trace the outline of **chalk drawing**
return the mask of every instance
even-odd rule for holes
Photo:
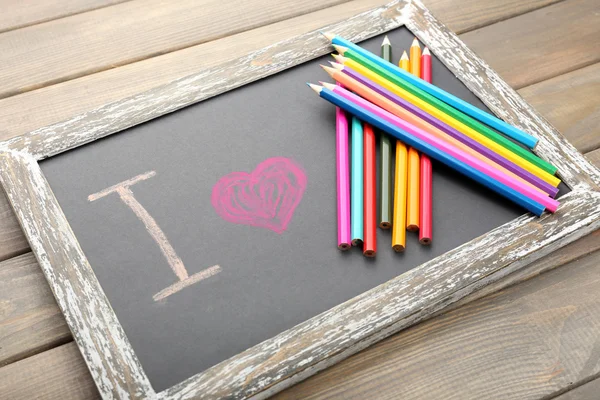
[[[274,157],[261,162],[253,172],[233,172],[221,178],[212,188],[211,202],[218,215],[226,221],[237,224],[249,225],[269,229],[280,234],[284,232],[302,198],[307,182],[303,168],[291,159],[282,157]]]
[[[141,204],[135,198],[133,193],[130,187],[139,182],[150,178],[156,175],[156,171],[149,171],[95,193],[88,196],[88,201],[92,202],[104,197],[112,193],[117,193],[122,201],[129,207],[143,224],[150,235],[155,241],[169,265],[179,280],[180,281],[162,290],[152,297],[156,301],[161,300],[197,282],[218,274],[221,270],[220,266],[216,265],[199,272],[191,276],[189,276],[185,266],[166,236],[155,220]]]

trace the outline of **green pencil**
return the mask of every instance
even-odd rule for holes
[[[380,160],[379,191],[380,199],[379,206],[380,212],[379,227],[383,229],[390,229],[392,225],[392,165],[392,149],[389,136],[380,132]],[[381,53],[384,60],[392,62],[392,50],[391,43],[386,35],[381,46]]]

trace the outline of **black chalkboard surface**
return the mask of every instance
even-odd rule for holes
[[[366,259],[359,251],[341,252],[336,248],[335,137],[334,108],[316,96],[304,83],[330,79],[317,65],[331,60],[327,57],[294,68],[52,158],[40,165],[156,392],[163,390],[291,327],[376,286],[519,216],[523,211],[476,184],[438,164],[434,164],[434,220],[433,243],[430,247],[419,246],[416,234],[408,234],[407,250],[403,255],[391,251],[389,231],[378,230],[378,253],[376,259]],[[212,195],[216,183],[242,170],[256,178],[271,173],[277,177],[260,181],[256,186],[242,185],[237,188],[272,200],[266,207],[243,214],[244,200]],[[486,109],[434,56],[433,61],[433,83],[479,107]],[[395,50],[395,61],[409,47],[414,36],[403,27],[388,34]],[[383,35],[364,42],[363,46],[378,53]],[[216,212],[212,202],[228,202],[229,219]],[[274,172],[285,170],[285,183]]]

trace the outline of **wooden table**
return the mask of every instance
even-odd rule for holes
[[[224,8],[222,1],[102,0],[28,1],[0,0],[0,140],[7,139],[167,82],[282,39],[320,27],[382,3],[386,0],[302,0],[233,0]],[[539,269],[559,267],[538,276],[510,276],[511,287],[496,286],[454,305],[453,309],[398,334],[275,396],[279,399],[494,399],[597,399],[600,395],[600,288],[600,230],[537,262]],[[599,0],[426,0],[427,6],[495,69],[592,161],[600,166],[600,6]],[[99,396],[62,316],[3,193],[0,197],[0,399],[93,399]]]

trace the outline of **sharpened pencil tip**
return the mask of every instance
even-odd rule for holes
[[[411,47],[420,47],[419,44],[418,39],[415,37],[412,43]]]
[[[343,70],[344,66],[342,64],[335,62],[331,62],[330,60],[330,64],[331,64],[333,68],[340,70]]]
[[[381,46],[391,45],[391,43],[387,35],[386,35],[383,40]]]
[[[422,54],[423,56],[427,55],[431,55],[430,51],[429,51],[428,47],[425,47]]]
[[[343,55],[347,50],[348,52],[348,48],[343,46],[337,45],[333,45],[333,46],[339,54]]]
[[[337,69],[323,65],[320,65],[322,69],[323,68],[331,77],[337,70]]]
[[[307,82],[307,85],[312,89],[318,94],[320,94],[321,90],[322,90],[322,86],[321,86]]]
[[[325,32],[321,31],[319,32],[329,40],[332,41],[335,37],[336,35],[330,32]]]
[[[336,85],[331,83],[325,82],[321,82],[323,86],[324,87],[330,90],[334,90],[336,86]]]
[[[343,55],[335,54],[333,56],[336,61],[341,64],[345,64],[344,63],[347,59],[348,58],[341,56]]]
[[[409,60],[409,59],[408,55],[406,51],[403,51],[403,53],[401,57],[401,60]]]

